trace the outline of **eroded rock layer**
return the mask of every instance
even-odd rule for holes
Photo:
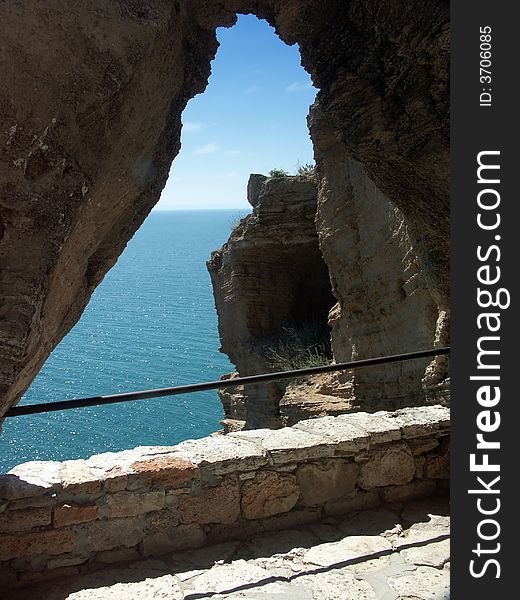
[[[180,115],[188,100],[203,90],[210,72],[209,64],[217,49],[215,24],[233,23],[233,14],[225,14],[215,2],[212,18],[200,12],[192,2],[105,2],[101,0],[76,4],[59,0],[46,2],[4,3],[0,6],[2,50],[0,54],[0,210],[0,415],[20,398],[53,348],[78,320],[91,295],[161,195],[172,159],[180,149]]]
[[[248,200],[254,208],[252,214],[243,219],[233,231],[227,243],[218,251],[213,253],[208,263],[219,321],[219,332],[223,351],[229,356],[241,376],[276,370],[266,356],[266,351],[285,328],[297,326],[311,319],[326,323],[328,313],[333,302],[329,274],[318,247],[318,238],[314,223],[317,197],[317,188],[314,179],[307,177],[281,177],[269,178],[252,174],[248,187]],[[232,400],[225,391],[223,399],[227,417],[235,419],[245,418],[248,427],[279,426],[279,401],[284,390],[278,383],[248,386],[239,396]]]
[[[321,250],[330,272],[337,303],[330,315],[334,356],[338,362],[410,352],[433,347],[436,341],[436,324],[442,312],[428,283],[423,263],[420,259],[416,240],[412,237],[402,212],[376,187],[363,166],[347,157],[343,144],[337,142],[326,115],[316,108],[311,113],[310,122],[321,174],[317,219]],[[339,394],[352,399],[353,405],[366,410],[396,407],[423,403],[429,395],[423,380],[429,360],[423,359],[353,371],[350,375],[339,376]]]

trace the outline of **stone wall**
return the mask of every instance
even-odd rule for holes
[[[442,405],[371,414],[361,413],[305,420],[292,427],[278,430],[253,430],[186,441],[174,447],[141,447],[127,451],[97,455],[87,460],[32,462],[15,467],[9,474],[0,477],[0,580],[6,585],[25,585],[44,578],[61,577],[91,570],[102,564],[123,562],[228,539],[247,537],[253,533],[316,521],[327,515],[348,513],[388,502],[393,503],[430,495],[447,486],[449,474],[449,412]]]

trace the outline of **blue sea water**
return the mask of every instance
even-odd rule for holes
[[[81,319],[53,352],[20,403],[27,404],[170,386],[217,379],[232,369],[227,357],[218,351],[217,320],[209,276],[205,264],[211,253],[225,242],[239,211],[235,210],[153,212],[132,239],[116,264],[96,290]],[[171,445],[187,439],[202,437],[218,429],[223,412],[215,391],[194,394],[5,419],[0,441],[0,472],[5,472],[17,464],[30,460],[59,460],[88,457],[97,453],[126,449],[141,445]]]

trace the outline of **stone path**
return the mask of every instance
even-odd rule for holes
[[[430,499],[395,507],[362,512],[344,517],[337,517],[299,529],[265,533],[246,541],[230,542],[194,551],[165,555],[159,560],[146,560],[122,567],[115,567],[55,583],[45,584],[10,595],[8,599],[53,600],[142,600],[155,599],[178,600],[239,600],[449,600],[449,562],[450,558],[448,504],[446,499]]]

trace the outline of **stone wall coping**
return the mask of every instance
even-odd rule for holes
[[[359,413],[310,419],[282,429],[258,429],[185,441],[175,446],[143,446],[120,452],[109,452],[84,459],[58,461],[34,461],[16,466],[8,474],[0,475],[0,583],[23,587],[26,582],[95,570],[101,565],[157,556],[171,551],[198,548],[205,544],[247,537],[256,532],[285,529],[336,515],[443,493],[449,484],[449,411],[435,406],[373,414]]]
[[[374,414],[360,412],[332,417],[328,416],[302,421],[293,426],[275,430],[261,429],[209,436],[201,439],[185,441],[175,446],[142,446],[129,450],[99,454],[85,460],[53,461],[31,461],[16,466],[5,475],[0,475],[0,500],[16,500],[61,492],[76,494],[85,491],[92,495],[105,486],[106,490],[115,491],[126,486],[117,482],[129,477],[142,478],[148,470],[165,481],[170,488],[187,480],[254,471],[262,466],[289,463],[352,454],[379,444],[440,434],[450,429],[449,408],[437,405],[401,409],[394,412],[381,411]]]

